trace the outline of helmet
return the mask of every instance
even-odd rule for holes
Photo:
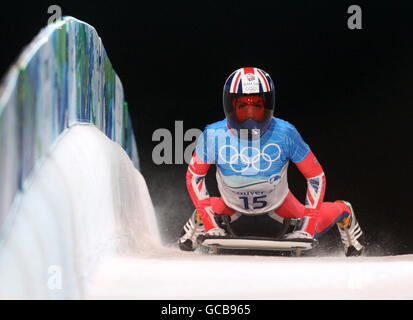
[[[247,129],[249,137],[259,134],[262,134],[269,125],[274,112],[275,103],[274,84],[268,73],[258,68],[250,67],[244,67],[233,72],[226,80],[223,91],[223,104],[224,110],[229,126],[237,131],[241,129]]]

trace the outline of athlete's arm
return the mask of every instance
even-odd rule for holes
[[[305,211],[301,230],[305,231],[314,236],[319,210],[324,198],[326,185],[326,181],[323,169],[311,150],[310,150],[307,156],[302,161],[295,163],[297,167],[307,180],[307,190],[305,204]]]
[[[207,189],[206,190],[205,177],[211,164],[206,162],[205,162],[197,156],[196,152],[194,152],[187,170],[186,176],[186,180],[187,188],[194,205],[198,212],[201,218],[204,225],[206,231],[217,227],[214,218],[214,213],[210,202],[210,198]]]

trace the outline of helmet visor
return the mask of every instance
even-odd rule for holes
[[[259,125],[268,123],[273,115],[274,103],[274,97],[273,92],[265,92],[267,93],[251,94],[242,94],[224,93],[224,108],[227,118],[233,123],[239,124],[242,128],[242,124],[249,120],[253,120],[254,124],[256,122],[258,127],[262,127]],[[247,129],[253,129],[252,127]]]
[[[237,98],[233,98],[232,102],[235,112],[235,118],[236,122],[241,123],[249,119],[252,119],[258,122],[263,122],[265,117],[264,110],[264,101],[262,96],[242,96]]]

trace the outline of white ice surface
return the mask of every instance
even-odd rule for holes
[[[105,256],[111,257],[125,252],[142,253],[159,245],[159,236],[152,203],[143,177],[135,168],[124,150],[92,125],[77,125],[70,128],[61,138],[46,160],[38,167],[19,200],[15,211],[10,213],[0,235],[0,297],[33,299],[34,298],[83,298],[86,286],[94,269]]]
[[[121,257],[105,262],[95,276],[92,287],[88,290],[88,298],[97,299],[250,299],[397,299],[413,299],[413,255],[385,257],[364,257],[360,258],[332,257],[304,257],[222,256],[214,256],[195,253],[185,253],[172,249],[157,254],[138,257]]]

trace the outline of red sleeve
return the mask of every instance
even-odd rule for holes
[[[211,206],[210,199],[205,183],[205,177],[209,169],[210,165],[202,160],[194,153],[190,162],[186,175],[186,182],[188,191],[191,198],[203,222],[206,231],[217,226],[214,219],[214,213]]]
[[[305,216],[315,219],[308,219],[309,224],[307,228],[311,231],[309,233],[313,234],[315,229],[319,210],[322,203],[324,199],[325,190],[326,186],[326,180],[323,169],[317,159],[314,155],[310,149],[309,154],[301,161],[295,164],[297,167],[307,180],[307,190],[305,202]]]

